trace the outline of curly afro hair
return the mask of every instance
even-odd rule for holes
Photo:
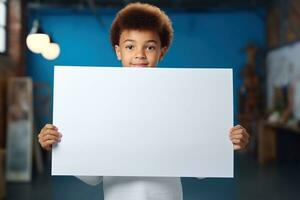
[[[114,48],[115,45],[119,45],[120,35],[125,30],[147,30],[156,31],[160,38],[161,43],[161,47],[166,47],[167,49],[170,47],[173,37],[173,30],[172,23],[168,16],[161,10],[157,7],[149,4],[143,3],[131,3],[118,12],[112,24],[110,34],[111,44]]]

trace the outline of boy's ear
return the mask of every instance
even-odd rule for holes
[[[117,56],[117,59],[120,60],[121,60],[121,51],[119,45],[115,45],[115,52]]]
[[[167,51],[167,47],[163,47],[162,49],[161,47],[161,51],[160,58],[158,59],[162,60],[165,55]]]

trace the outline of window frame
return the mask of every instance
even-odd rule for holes
[[[0,0],[1,5],[3,3],[5,8],[6,14],[6,16],[5,25],[3,26],[0,25],[1,30],[3,28],[5,36],[4,39],[4,51],[2,52],[0,52],[0,55],[7,55],[8,53],[8,19],[9,7],[8,9],[9,5],[9,0]]]

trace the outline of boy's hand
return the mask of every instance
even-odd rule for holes
[[[52,145],[56,144],[61,141],[61,139],[62,135],[58,132],[58,128],[51,124],[46,124],[41,130],[38,136],[39,142],[43,149],[47,150],[51,150],[52,146]]]
[[[249,135],[246,130],[245,128],[240,125],[237,125],[230,129],[230,133],[229,137],[233,144],[234,150],[239,150],[245,148],[249,141]]]

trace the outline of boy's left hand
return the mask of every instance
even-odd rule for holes
[[[237,125],[230,129],[230,133],[229,135],[230,139],[233,144],[234,150],[238,150],[242,149],[246,147],[249,141],[249,135],[246,130],[245,128],[240,125]]]

